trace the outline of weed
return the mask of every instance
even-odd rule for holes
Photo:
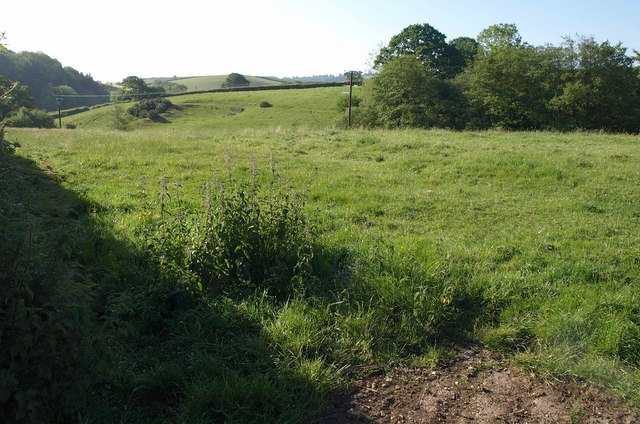
[[[210,190],[207,194],[205,206],[202,212],[195,212],[185,206],[176,185],[175,195],[171,196],[164,182],[161,194],[160,214],[161,220],[150,230],[147,244],[151,247],[166,278],[184,281],[190,291],[203,291],[210,294],[237,297],[245,297],[257,290],[284,300],[303,287],[304,276],[313,255],[312,236],[313,230],[303,210],[305,201],[298,194],[291,194],[274,180],[263,194],[254,174],[254,181],[250,186],[231,180],[229,185],[219,185],[215,191]]]

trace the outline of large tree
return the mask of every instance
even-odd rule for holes
[[[375,124],[390,128],[413,127],[420,127],[424,128],[435,127],[460,129],[464,127],[464,114],[460,106],[464,104],[461,92],[452,80],[440,80],[429,74],[422,64],[413,56],[400,56],[390,60],[373,80],[369,82],[365,94],[363,113],[367,114],[365,125]]]
[[[550,116],[547,105],[557,92],[560,82],[560,70],[557,65],[558,59],[558,50],[550,47],[535,47],[523,43],[515,25],[492,25],[477,37],[482,49],[475,59],[474,63],[462,77],[466,85],[466,95],[478,112],[476,116],[485,116],[485,126],[501,127],[507,129],[539,129],[549,126]]]
[[[448,44],[458,51],[461,59],[462,59],[464,68],[466,68],[472,64],[475,58],[480,51],[480,46],[478,42],[474,39],[469,37],[459,37],[450,41]]]
[[[427,23],[411,25],[405,28],[398,34],[392,37],[387,46],[382,48],[374,61],[374,67],[379,70],[392,59],[406,55],[415,57],[424,67],[429,74],[441,79],[452,78],[464,69],[464,60],[456,48],[446,42],[446,36]]]
[[[522,47],[523,45],[522,38],[515,24],[503,24],[498,24],[492,25],[485,29],[478,35],[477,40],[484,52],[489,52],[496,49],[507,48]]]
[[[136,76],[128,76],[121,82],[122,89],[126,93],[134,96],[149,93],[151,90],[147,85],[144,79]]]
[[[240,87],[245,87],[251,85],[250,81],[246,79],[244,75],[237,73],[232,73],[227,76],[225,82],[221,86],[225,88]]]
[[[599,43],[592,37],[575,40],[567,38],[562,48],[563,82],[561,92],[550,101],[550,109],[556,113],[557,120],[556,125],[568,129],[582,128],[587,129],[605,129],[615,131],[640,131],[640,81],[637,70],[633,68],[634,58],[627,55],[626,48],[620,44],[612,45],[608,41]]]

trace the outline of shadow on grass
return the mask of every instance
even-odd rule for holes
[[[149,259],[144,247],[115,236],[109,219],[100,214],[101,205],[92,204],[60,184],[64,177],[49,163],[42,169],[35,162],[4,151],[1,156],[0,195],[0,346],[0,422],[68,422],[77,420],[95,422],[157,422],[300,421],[322,407],[326,394],[313,383],[312,372],[302,373],[284,361],[263,326],[259,315],[252,307],[225,300],[208,301],[188,295],[175,284],[160,283],[159,270]]]
[[[152,119],[151,119],[154,123],[158,123],[167,124],[172,122],[160,115],[158,115]]]

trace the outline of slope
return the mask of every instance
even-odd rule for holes
[[[336,123],[341,118],[336,105],[343,92],[343,87],[322,88],[216,93],[191,94],[169,97],[176,108],[161,117],[160,121],[175,128],[194,129],[221,129],[287,127],[323,128]],[[133,103],[125,103],[117,105],[109,105],[64,118],[62,124],[72,124],[79,128],[114,128],[118,120],[121,127],[131,128],[153,128],[160,123],[147,120],[138,120],[125,112]],[[270,107],[260,107],[267,105],[263,102],[269,103]]]

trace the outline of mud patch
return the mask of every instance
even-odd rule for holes
[[[469,347],[460,351],[456,358],[446,365],[435,371],[413,368],[399,368],[385,375],[380,373],[358,380],[352,389],[335,398],[332,414],[317,419],[316,423],[546,423],[640,423],[640,411],[632,409],[620,401],[607,396],[594,388],[564,382],[548,383],[508,363],[507,359],[475,347]]]

